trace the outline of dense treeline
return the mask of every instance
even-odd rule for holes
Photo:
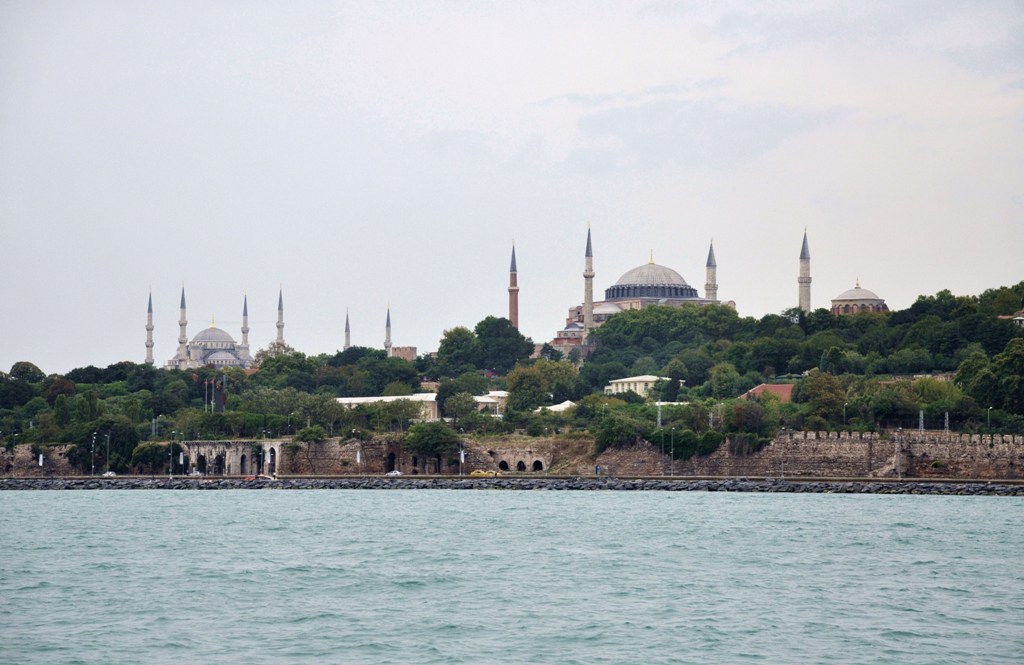
[[[0,373],[0,439],[9,447],[16,443],[73,443],[69,458],[84,469],[110,448],[111,469],[128,469],[139,444],[150,439],[282,436],[307,428],[307,440],[326,434],[404,429],[419,416],[416,405],[404,401],[344,409],[335,397],[413,394],[425,380],[438,381],[441,411],[458,430],[489,432],[523,428],[533,435],[590,427],[601,447],[668,436],[677,455],[706,454],[728,433],[733,444],[757,448],[780,427],[812,429],[916,426],[923,410],[928,428],[943,428],[947,414],[952,428],[1024,432],[1024,330],[1003,317],[1022,309],[1024,282],[973,296],[954,296],[947,291],[918,299],[909,309],[890,313],[837,317],[824,310],[743,318],[725,306],[654,307],[617,314],[596,331],[597,347],[585,363],[569,362],[546,344],[538,358],[530,358],[534,346],[504,319],[489,316],[471,329],[460,326],[444,332],[437,354],[409,362],[373,349],[354,347],[335,354],[263,353],[259,370],[166,370],[128,362],[47,376],[30,362],[16,362],[8,374]],[[683,404],[664,408],[660,430],[653,404],[636,395],[603,396],[608,381],[641,373],[665,377],[652,397]],[[791,405],[769,396],[755,401],[732,401],[757,384],[773,381],[795,382]],[[491,389],[508,389],[507,411],[500,420],[479,413],[473,397]],[[216,414],[209,405],[213,380],[223,377],[227,385],[226,410]],[[577,401],[575,409],[557,414],[541,409],[568,400]],[[933,373],[940,378],[908,378]]]

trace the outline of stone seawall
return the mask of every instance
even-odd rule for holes
[[[822,432],[784,432],[759,451],[744,455],[732,454],[727,441],[714,453],[706,457],[675,461],[675,474],[680,475],[717,476],[893,477],[979,479],[1014,479],[1024,475],[1024,437],[1017,435],[979,435],[914,431],[892,433]]]
[[[0,479],[0,490],[307,490],[328,489],[351,490],[501,490],[524,491],[711,491],[734,492],[889,494],[984,495],[1024,497],[1024,484],[904,481],[900,482],[815,480],[807,481],[724,479],[587,478],[583,477],[559,478],[453,478],[449,477],[417,478],[350,477],[346,478],[300,478],[247,480],[234,478],[215,479],[105,478]]]

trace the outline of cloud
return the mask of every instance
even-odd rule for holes
[[[623,162],[632,162],[635,166],[653,168],[668,165],[695,167],[721,167],[743,162],[767,152],[789,137],[812,129],[841,115],[842,111],[811,112],[781,105],[732,105],[722,100],[653,100],[645,103],[605,110],[585,115],[578,120],[580,134],[591,143],[576,155],[577,159],[588,160],[587,155]]]

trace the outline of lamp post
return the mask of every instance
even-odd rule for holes
[[[110,469],[110,440],[111,434],[109,431],[106,435],[106,471],[109,475]]]
[[[94,476],[95,474],[95,462],[94,458],[95,450],[95,444],[97,432],[94,431],[92,434],[91,457],[91,475]]]
[[[847,421],[846,414],[846,410],[849,402],[845,402],[843,408],[843,423],[845,428]]]
[[[671,431],[671,442],[670,465],[670,476],[674,476],[674,433],[676,428],[672,426]]]
[[[664,456],[664,429],[661,427],[660,432],[661,443],[660,447],[662,456]],[[665,476],[664,466],[662,466],[662,475]]]
[[[987,409],[987,427],[990,431],[991,427],[991,412],[993,407],[989,406]]]
[[[464,428],[460,428],[460,476],[464,475],[464,468],[465,454],[463,436],[464,438]]]

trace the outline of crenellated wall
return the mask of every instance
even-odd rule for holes
[[[892,477],[899,475],[906,477],[999,478],[1018,478],[1024,465],[1024,437],[1009,435],[985,435],[936,432],[904,431],[890,434],[846,432],[784,432],[759,451],[749,455],[731,455],[727,441],[714,453],[706,457],[676,462],[676,474],[743,476]]]

